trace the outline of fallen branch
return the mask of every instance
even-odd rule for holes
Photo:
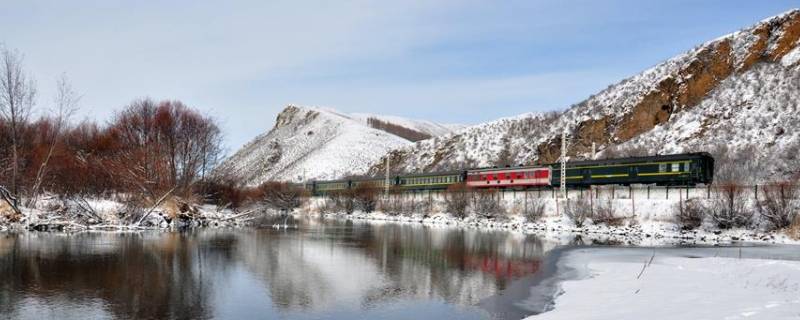
[[[243,213],[228,217],[226,217],[219,220],[221,220],[225,221],[230,220],[234,220],[254,213],[258,211],[256,210],[248,210],[250,211],[243,212]]]
[[[175,191],[177,187],[173,187],[173,188],[163,195],[146,213],[137,221],[136,225],[139,226],[157,207],[161,205],[161,203]]]
[[[0,199],[1,199],[8,203],[9,205],[16,214],[21,215],[21,211],[17,206],[17,198],[12,195],[10,191],[4,187],[0,185]]]
[[[94,218],[98,220],[98,222],[102,223],[103,221],[102,217],[97,213],[95,209],[91,206],[85,198],[81,197],[78,198],[73,200],[76,205],[85,213],[89,214],[90,215]]]
[[[655,255],[655,250],[654,248],[652,256],[650,257],[649,261],[645,261],[645,262],[642,269],[638,275],[637,274],[637,279],[641,279],[640,278],[643,274],[646,268],[650,266],[654,259]]]

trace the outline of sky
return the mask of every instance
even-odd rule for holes
[[[43,114],[51,110],[56,79],[65,73],[81,97],[78,118],[108,122],[118,110],[137,98],[177,99],[216,118],[224,131],[226,148],[231,152],[272,127],[277,114],[288,104],[334,108],[341,111],[395,115],[447,123],[474,124],[523,113],[562,110],[611,85],[702,43],[753,24],[768,17],[799,7],[800,1],[677,0],[633,1],[622,0],[436,1],[128,1],[102,0],[88,1],[4,1],[0,17],[0,43],[24,54],[25,69],[36,79],[39,88],[38,111]]]

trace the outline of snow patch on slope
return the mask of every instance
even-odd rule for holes
[[[790,67],[796,65],[800,62],[800,46],[796,47],[784,56],[781,60],[781,64],[786,67]]]
[[[268,132],[257,137],[224,162],[216,171],[218,175],[228,175],[239,178],[247,184],[253,186],[271,180],[299,182],[314,179],[333,179],[352,174],[363,174],[370,164],[377,160],[388,151],[409,144],[408,141],[386,132],[370,128],[346,115],[329,109],[288,106],[278,117],[275,128]]]

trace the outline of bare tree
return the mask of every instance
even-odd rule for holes
[[[25,72],[22,65],[23,59],[21,54],[15,51],[2,47],[0,51],[0,117],[10,125],[11,143],[11,158],[12,175],[11,180],[11,192],[18,195],[19,164],[19,149],[21,145],[21,140],[20,127],[26,123],[35,103],[36,91],[36,87],[35,83]]]
[[[49,138],[49,144],[47,153],[39,168],[30,194],[31,198],[31,205],[35,205],[38,198],[40,189],[47,171],[47,167],[57,145],[63,134],[65,126],[68,124],[70,118],[77,110],[77,105],[80,99],[71,86],[65,74],[62,74],[57,81],[57,91],[54,98],[55,110],[55,125]]]

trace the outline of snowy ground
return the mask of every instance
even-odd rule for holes
[[[671,251],[651,250],[609,249],[578,249],[565,253],[558,262],[558,269],[569,269],[574,278],[560,282],[560,295],[556,298],[553,310],[527,319],[772,319],[800,319],[800,261],[778,260],[751,258],[747,254],[742,258],[728,256],[690,257]],[[798,255],[800,251],[796,247],[787,249]]]

